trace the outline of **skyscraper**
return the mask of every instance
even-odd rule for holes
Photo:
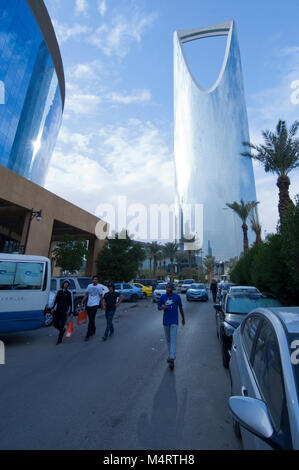
[[[203,233],[203,250],[207,255],[211,245],[215,256],[224,259],[239,255],[242,247],[242,238],[241,221],[229,210],[224,210],[226,202],[252,201],[256,199],[256,193],[252,162],[240,155],[244,148],[241,142],[249,140],[249,134],[242,73],[241,60],[235,23],[231,21],[210,27],[174,32],[174,106],[175,136],[174,147],[176,174],[177,203],[182,219],[178,225],[183,232],[186,228],[184,209],[184,205],[202,205],[203,211],[202,222],[189,217],[189,232],[196,234]],[[222,67],[216,83],[210,89],[205,89],[197,83],[185,58],[183,43],[214,36],[227,36],[227,45]],[[249,241],[253,241],[253,234],[249,230]],[[179,238],[184,234],[180,233]]]
[[[0,81],[4,89],[4,100],[0,107],[0,164],[36,183],[43,185],[61,124],[65,95],[65,87],[63,66],[58,45],[52,24],[43,0],[2,0],[0,4],[0,23],[1,27],[0,42]]]

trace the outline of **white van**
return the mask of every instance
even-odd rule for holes
[[[45,308],[48,301],[50,289],[51,269],[50,260],[44,257],[27,255],[11,254],[0,253],[0,334],[30,330],[39,328],[43,326],[45,321]]]

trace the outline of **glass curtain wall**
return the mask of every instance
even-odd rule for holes
[[[61,124],[62,114],[62,102],[60,89],[54,65],[49,51],[39,27],[26,1],[22,0],[1,0],[0,5],[0,81],[4,86],[4,103],[0,105],[0,163],[24,177],[40,185],[44,184],[49,164]]]

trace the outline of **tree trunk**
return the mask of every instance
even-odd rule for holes
[[[150,273],[152,270],[152,258],[151,257],[149,258],[150,264]]]
[[[261,244],[262,242],[261,234],[261,230],[259,229],[260,230],[256,231],[256,238],[255,245]]]
[[[157,263],[156,256],[154,256],[154,279],[156,275],[156,269],[157,265],[156,267]]]
[[[248,227],[246,223],[244,223],[242,224],[243,234],[243,245],[244,255],[246,255],[248,251]]]
[[[281,220],[289,209],[294,205],[292,201],[289,196],[289,192],[290,180],[288,176],[286,175],[280,175],[277,180],[277,185],[279,189],[279,202],[278,207],[280,219]]]

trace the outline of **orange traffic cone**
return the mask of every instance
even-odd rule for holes
[[[66,338],[70,338],[72,336],[73,330],[73,322],[71,321],[67,323],[67,329]]]

